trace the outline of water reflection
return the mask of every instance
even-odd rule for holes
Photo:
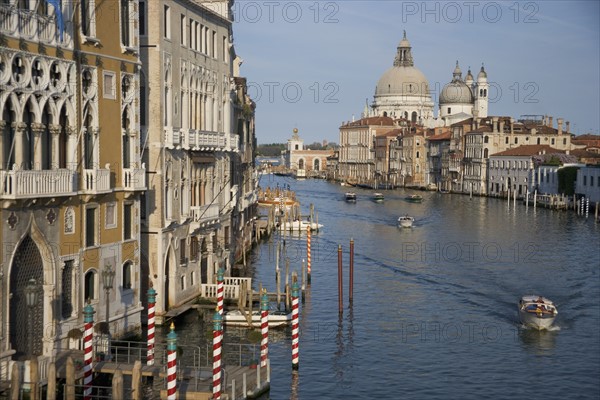
[[[518,335],[525,349],[537,355],[547,355],[552,353],[556,345],[556,338],[559,332],[559,328],[555,328],[551,330],[546,330],[528,329],[520,326],[518,330]]]
[[[290,400],[297,400],[299,399],[298,394],[299,390],[299,375],[298,371],[293,371],[292,373],[291,386]]]

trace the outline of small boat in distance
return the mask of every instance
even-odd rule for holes
[[[552,301],[544,297],[535,295],[529,295],[521,297],[518,307],[520,319],[523,325],[539,330],[547,329],[552,325],[558,312]]]
[[[223,319],[224,324],[230,326],[242,326],[249,327],[249,322],[245,315],[239,310],[224,312]],[[284,326],[291,322],[291,313],[287,313],[283,311],[271,311],[270,309],[268,317],[268,323],[269,327],[274,328]],[[256,310],[252,312],[252,327],[261,327],[261,312]]]
[[[398,218],[398,223],[400,227],[405,228],[411,228],[414,222],[414,218],[407,215],[406,215]]]
[[[345,200],[348,202],[356,202],[357,198],[356,193],[352,192],[349,192],[345,193]]]
[[[376,202],[383,202],[384,200],[384,195],[381,193],[377,192],[373,194],[373,200]]]
[[[414,194],[412,195],[408,195],[410,196],[405,197],[405,200],[410,202],[419,203],[423,201],[423,200],[422,196]]]

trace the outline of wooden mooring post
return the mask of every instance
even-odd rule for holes
[[[339,301],[338,299],[339,313],[340,315],[343,314],[343,279],[342,273],[343,269],[342,264],[342,246],[338,244],[338,295]]]

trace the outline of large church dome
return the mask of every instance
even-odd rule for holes
[[[395,95],[429,95],[429,88],[427,79],[421,71],[413,66],[393,66],[384,73],[378,81],[375,93],[376,96]]]

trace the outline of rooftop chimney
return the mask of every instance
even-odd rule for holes
[[[493,133],[497,133],[498,131],[498,117],[492,117],[492,131]]]
[[[558,135],[562,135],[563,131],[563,119],[561,118],[557,118],[557,123]]]
[[[566,121],[566,133],[569,134],[570,134],[570,121]]]
[[[505,122],[502,118],[499,123],[499,129],[500,133],[504,133],[504,128]]]
[[[511,116],[510,121],[510,133],[513,134],[514,132],[514,120]]]
[[[554,117],[550,116],[548,118],[548,127],[552,128],[553,126],[553,118]]]

